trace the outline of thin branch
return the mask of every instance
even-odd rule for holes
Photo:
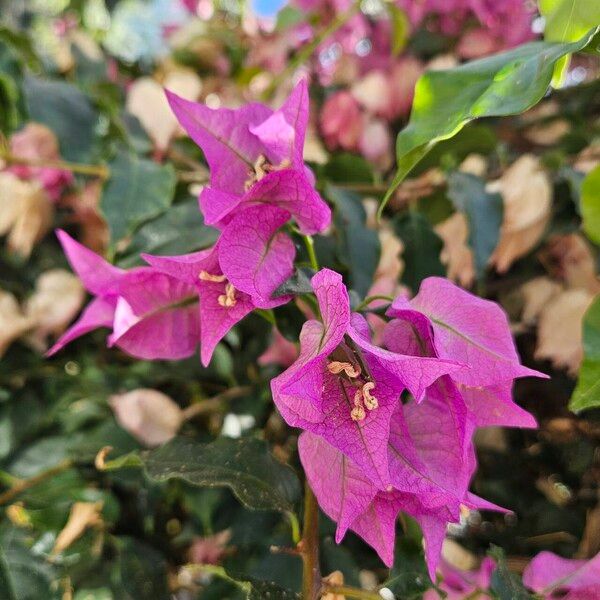
[[[319,566],[319,556],[318,507],[316,499],[307,479],[305,486],[305,497],[304,512],[303,535],[298,547],[302,557],[303,562],[302,595],[303,600],[317,600],[321,590],[321,578]]]
[[[59,160],[31,159],[14,155],[3,149],[0,152],[0,159],[4,161],[7,165],[15,164],[33,167],[50,168],[62,170],[85,175],[98,177],[102,179],[109,179],[110,173],[108,167],[101,165],[92,165],[75,163]]]
[[[212,412],[223,408],[223,403],[227,401],[244,395],[252,391],[252,386],[239,386],[230,388],[218,394],[213,397],[203,401],[195,403],[183,410],[183,419],[187,421],[198,416],[208,414]]]
[[[327,593],[344,596],[348,598],[352,598],[361,600],[382,600],[382,596],[378,593],[349,586],[325,585],[322,591],[323,593]]]
[[[12,501],[17,496],[23,492],[64,471],[71,467],[74,463],[70,460],[66,460],[53,467],[28,479],[19,480],[8,490],[0,495],[0,505],[6,504]]]

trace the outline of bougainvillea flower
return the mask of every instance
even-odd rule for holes
[[[390,482],[387,448],[391,418],[403,390],[407,389],[418,398],[422,397],[426,388],[441,376],[460,368],[455,362],[433,358],[412,356],[387,351],[373,345],[368,338],[368,324],[359,314],[351,315],[347,291],[340,275],[324,268],[314,276],[311,283],[319,304],[322,321],[310,320],[304,324],[300,337],[301,353],[296,362],[271,382],[274,400],[280,412],[289,425],[303,428],[319,435],[347,456],[364,471],[373,483],[381,489],[386,489]]]
[[[141,267],[126,271],[112,266],[99,256],[77,242],[63,231],[58,231],[57,235],[72,267],[87,290],[96,297],[88,305],[77,322],[58,340],[47,354],[52,355],[76,338],[88,332],[101,327],[113,328],[108,340],[110,346],[115,345],[134,356],[145,359],[181,359],[193,354],[198,344],[199,336],[198,308],[192,304],[197,292],[194,287],[149,267]]]
[[[482,560],[479,568],[466,571],[457,568],[442,559],[437,570],[441,577],[441,581],[438,588],[446,594],[442,596],[435,590],[431,589],[426,591],[422,600],[440,600],[444,598],[447,600],[462,600],[469,597],[473,600],[482,600],[488,597],[487,594],[475,595],[478,590],[487,591],[491,582],[491,577],[496,565],[495,561],[491,558],[487,557]]]
[[[295,221],[300,232],[308,235],[323,231],[331,223],[331,210],[314,188],[314,177],[303,161],[303,150],[308,119],[308,93],[306,81],[301,80],[282,107],[275,111],[260,103],[250,103],[238,109],[211,109],[204,105],[185,100],[167,90],[167,98],[179,122],[192,138],[202,149],[210,168],[210,184],[203,189],[200,196],[200,206],[207,224],[216,226],[224,231],[219,248],[219,257],[224,273],[240,284],[240,289],[254,296],[257,291],[262,300],[266,299],[250,280],[267,278],[273,267],[277,273],[288,268],[289,260],[278,266],[279,251],[289,258],[293,246],[283,233],[277,234],[276,248],[272,249],[272,237],[264,236],[266,207],[284,209],[286,217],[279,227],[291,219]],[[252,249],[256,258],[252,267],[242,274],[243,264],[237,260],[241,243]],[[267,253],[271,260],[261,260]]]
[[[435,277],[429,277],[423,281],[417,295],[409,301],[404,297],[397,298],[388,312],[389,316],[405,319],[412,323],[419,332],[431,337],[437,357],[455,360],[468,366],[452,375],[457,382],[469,386],[490,386],[504,383],[518,377],[530,376],[547,377],[543,374],[521,365],[510,330],[506,314],[496,303],[472,295],[446,279]]]
[[[150,265],[194,289],[194,295],[199,298],[200,306],[199,310],[200,328],[201,360],[206,367],[209,363],[215,347],[233,326],[256,308],[272,308],[288,302],[289,297],[282,297],[271,300],[261,300],[251,296],[237,287],[237,281],[247,282],[240,274],[248,265],[252,264],[253,249],[244,247],[243,240],[239,241],[240,260],[228,263],[229,271],[234,273],[234,278],[230,279],[224,272],[219,262],[219,241],[215,246],[210,249],[185,255],[166,257],[141,255]],[[264,293],[265,298],[269,298],[277,287],[291,275],[291,264],[290,271],[279,272],[276,267],[262,278],[250,279],[252,288]],[[247,259],[247,264],[243,265],[243,254]],[[293,247],[291,260],[293,263]]]
[[[551,552],[545,551],[538,554],[529,564],[524,571],[523,578],[524,585],[546,599],[564,598],[564,600],[593,600],[600,597],[600,553],[590,560],[565,559]]]

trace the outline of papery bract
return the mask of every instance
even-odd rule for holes
[[[493,559],[487,557],[482,560],[479,568],[467,571],[456,568],[444,560],[441,561],[438,567],[438,572],[442,579],[438,586],[446,596],[442,596],[435,590],[427,590],[423,596],[423,600],[441,600],[442,597],[448,600],[462,600],[468,597],[474,600],[482,600],[488,596],[484,593],[489,588],[491,581],[491,577],[496,565]],[[479,590],[483,592],[479,595],[475,594]]]
[[[85,309],[77,322],[68,329],[49,351],[48,355],[54,354],[68,343],[86,333],[100,327],[113,328],[108,340],[109,345],[115,345],[134,356],[146,359],[181,359],[193,354],[198,344],[199,336],[198,308],[191,303],[195,298],[195,288],[149,267],[141,267],[126,271],[113,266],[74,240],[63,231],[58,231],[57,235],[71,265],[86,289],[95,296]]]

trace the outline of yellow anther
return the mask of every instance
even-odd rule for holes
[[[365,410],[361,404],[360,406],[356,406],[352,409],[351,414],[351,416],[352,420],[357,421],[361,421],[365,419],[366,415]]]
[[[199,273],[198,277],[200,280],[220,283],[226,281],[226,275],[217,275],[211,274],[203,270]]]
[[[219,305],[228,308],[235,306],[237,302],[235,295],[235,288],[231,283],[227,283],[225,290],[225,294],[219,296],[218,301]]]
[[[348,362],[333,361],[328,364],[327,368],[329,372],[335,375],[339,374],[343,372],[350,378],[357,378],[361,372],[360,367],[354,366]]]
[[[363,385],[362,389],[362,393],[364,400],[365,405],[368,410],[373,410],[378,408],[378,399],[370,393],[375,387],[375,382],[368,382]]]

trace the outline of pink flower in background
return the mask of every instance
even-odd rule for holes
[[[478,569],[466,571],[458,569],[443,560],[440,563],[437,571],[442,579],[438,586],[446,595],[442,596],[435,590],[431,589],[426,591],[422,600],[442,600],[443,597],[447,600],[463,600],[468,597],[474,600],[482,600],[488,597],[487,594],[474,595],[478,589],[484,591],[490,587],[492,573],[495,569],[496,565],[493,559],[485,557]]]
[[[197,305],[193,304],[197,293],[194,287],[149,267],[141,267],[126,271],[113,266],[99,256],[77,242],[60,229],[57,234],[69,261],[84,286],[94,297],[75,324],[71,326],[49,351],[47,355],[53,355],[70,342],[84,334],[101,327],[111,328],[112,332],[108,339],[108,346],[115,345],[133,356],[144,359],[181,359],[192,355],[197,348],[199,337],[199,321]]]
[[[561,598],[565,600],[595,600],[600,597],[600,553],[590,560],[565,559],[551,552],[546,551],[538,554],[529,564],[524,571],[523,578],[524,585],[544,598],[550,600]]]
[[[51,130],[42,124],[31,122],[10,138],[10,151],[12,155],[32,161],[60,161],[60,152],[57,138]],[[46,191],[51,200],[58,201],[65,187],[71,184],[73,180],[72,172],[49,167],[15,164],[8,167],[7,171],[11,172],[21,179],[28,180],[37,180]]]
[[[356,150],[363,132],[365,124],[365,120],[358,103],[349,91],[339,91],[328,97],[323,106],[320,116],[320,126],[326,145],[331,149],[338,147],[348,150]]]
[[[181,125],[202,149],[210,168],[210,183],[200,194],[200,204],[206,223],[223,229],[218,248],[219,258],[223,271],[239,289],[257,297],[259,302],[267,302],[261,282],[288,270],[293,260],[293,244],[286,234],[272,229],[267,236],[264,222],[277,220],[280,227],[293,218],[302,234],[314,234],[328,228],[332,212],[313,187],[314,177],[303,161],[303,150],[308,118],[308,93],[306,81],[302,79],[281,108],[275,111],[262,104],[250,103],[239,109],[211,109],[203,105],[185,100],[167,91],[169,102]],[[238,258],[242,245],[253,253],[252,265],[246,266]],[[278,257],[284,262],[278,266]],[[285,213],[286,219],[279,219]]]
[[[273,328],[272,341],[268,347],[258,359],[259,364],[263,365],[276,364],[284,367],[288,367],[298,358],[298,350],[295,344],[287,339],[280,333],[278,329]]]

